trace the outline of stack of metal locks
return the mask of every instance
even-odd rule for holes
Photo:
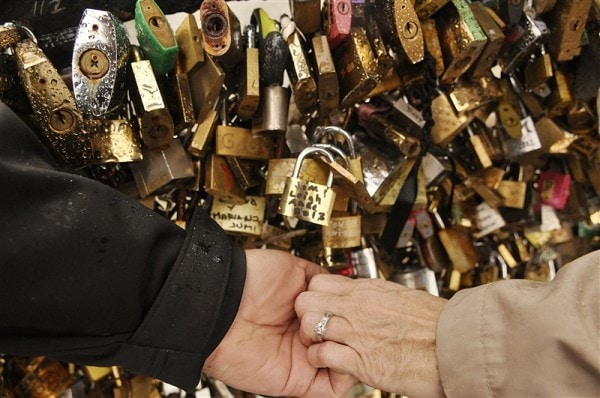
[[[387,279],[449,298],[458,290],[502,279],[523,278],[549,282],[562,264],[600,246],[600,166],[598,116],[600,41],[600,3],[596,0],[324,0],[290,0],[290,15],[274,16],[257,7],[248,21],[240,21],[224,0],[203,0],[197,15],[187,14],[179,26],[172,26],[154,0],[138,0],[134,11],[138,45],[132,45],[122,22],[109,12],[87,8],[77,29],[70,70],[58,71],[37,44],[32,31],[15,23],[0,27],[0,99],[38,126],[40,135],[61,163],[123,191],[183,227],[194,208],[203,207],[240,246],[284,249],[349,277]],[[72,386],[77,374],[89,381],[110,380],[114,396],[121,394],[120,373],[104,369],[103,380],[79,369],[48,378],[54,364],[37,359],[6,358],[7,369],[21,377],[10,394],[35,397],[58,396]],[[157,383],[142,383],[159,395]],[[389,244],[380,244],[385,233]]]

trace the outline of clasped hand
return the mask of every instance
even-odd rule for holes
[[[443,396],[435,354],[435,327],[446,300],[384,280],[353,280],[346,277],[327,274],[321,267],[283,251],[269,250],[246,250],[247,275],[243,294],[238,313],[226,336],[206,361],[204,372],[232,386],[245,391],[275,396],[341,397],[359,380],[383,391],[403,393],[412,397],[425,396]],[[334,313],[327,323],[323,336],[323,342],[319,344],[315,329],[325,312]]]

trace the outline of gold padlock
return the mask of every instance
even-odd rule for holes
[[[333,180],[333,173],[330,173],[326,185],[323,185],[310,182],[298,178],[302,162],[308,155],[320,155],[325,157],[333,163],[335,161],[332,155],[326,150],[312,147],[308,147],[299,154],[292,176],[287,178],[286,185],[279,206],[278,213],[282,215],[321,225],[328,225],[335,199],[335,193],[332,188]]]
[[[312,39],[314,63],[314,68],[317,73],[317,82],[320,116],[324,117],[329,116],[338,109],[339,101],[339,83],[332,56],[327,39],[324,35],[316,34]]]
[[[592,4],[592,0],[573,0],[569,1],[559,1],[549,14],[545,18],[552,28],[548,40],[548,48],[554,59],[558,62],[568,61],[581,54],[581,41]]]
[[[475,63],[470,73],[472,77],[479,77],[490,73],[490,69],[496,63],[498,55],[504,43],[505,37],[501,27],[495,22],[495,18],[491,15],[494,11],[479,2],[472,2],[470,5],[471,10],[477,21],[488,39],[484,49]]]

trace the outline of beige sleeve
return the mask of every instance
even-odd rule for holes
[[[600,251],[594,251],[562,267],[552,282],[542,283],[523,280],[502,281],[458,292],[448,303],[439,320],[436,335],[438,365],[444,391],[448,397],[522,397],[526,396],[559,397],[600,397]]]

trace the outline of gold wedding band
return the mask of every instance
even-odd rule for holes
[[[327,324],[329,321],[334,315],[332,312],[326,311],[320,320],[317,324],[314,329],[316,337],[318,342],[321,343],[324,341],[324,337],[326,330]]]

